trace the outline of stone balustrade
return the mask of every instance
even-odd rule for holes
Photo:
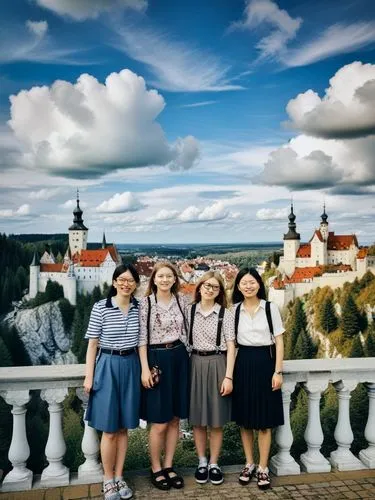
[[[371,468],[375,470],[375,358],[354,358],[350,359],[326,359],[285,361],[284,368],[283,402],[285,423],[276,430],[277,453],[270,459],[270,469],[277,475],[295,475],[304,472],[328,472],[332,469],[343,471]],[[13,468],[3,479],[1,491],[13,491],[31,489],[33,485],[33,474],[26,466],[30,451],[27,440],[25,419],[30,395],[29,390],[41,389],[41,398],[47,402],[50,418],[48,439],[45,450],[48,465],[43,471],[38,485],[45,486],[61,486],[71,482],[70,472],[62,462],[66,449],[62,428],[62,404],[68,392],[68,388],[76,388],[76,392],[85,410],[87,406],[87,398],[82,389],[84,374],[84,365],[54,365],[41,366],[0,368],[0,395],[11,408],[13,419],[13,433],[8,455]],[[364,434],[368,444],[367,448],[361,450],[357,458],[350,450],[353,438],[349,415],[351,393],[360,382],[365,384],[369,399],[369,411]],[[300,456],[298,463],[290,453],[293,437],[290,421],[290,408],[291,396],[298,384],[306,391],[308,398],[308,420],[304,436],[308,450]],[[320,451],[324,439],[320,416],[320,398],[330,383],[335,389],[338,400],[338,418],[334,434],[338,448],[325,458]],[[99,447],[97,432],[85,423],[82,447],[85,460],[79,467],[75,483],[90,483],[99,481],[102,469],[98,459]]]

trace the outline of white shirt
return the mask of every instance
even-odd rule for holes
[[[265,309],[266,301],[261,299],[259,307],[252,318],[246,310],[243,303],[240,306],[240,315],[239,319],[237,340],[238,344],[246,346],[259,346],[270,345],[272,342]],[[282,322],[281,316],[277,305],[271,302],[270,308],[274,332],[275,337],[284,333],[285,331]]]

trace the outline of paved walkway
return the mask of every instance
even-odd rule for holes
[[[200,485],[195,483],[191,469],[185,477],[185,488],[181,490],[171,490],[167,492],[160,492],[151,486],[145,474],[133,474],[127,480],[135,492],[134,499],[170,500],[185,499],[213,500],[222,499],[251,499],[314,500],[375,499],[375,470],[340,472],[321,474],[302,474],[298,476],[274,477],[272,489],[266,492],[259,491],[254,481],[248,486],[241,486],[238,482],[236,469],[232,467],[225,467],[225,482],[219,486],[214,486],[210,484]],[[90,485],[72,485],[64,487],[45,489],[35,489],[26,492],[0,493],[0,500],[68,500],[89,499],[102,500],[101,489],[101,484],[92,484]]]

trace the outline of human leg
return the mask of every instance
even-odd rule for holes
[[[239,482],[243,485],[247,485],[255,473],[255,468],[253,455],[254,433],[252,429],[247,429],[241,426],[240,430],[242,443],[246,459],[246,465],[242,470],[239,477]]]
[[[179,437],[179,426],[180,420],[178,417],[174,417],[168,424],[166,435],[165,455],[164,466],[164,471],[169,482],[172,487],[179,489],[183,487],[184,483],[183,478],[176,473],[173,468],[173,460],[177,444]]]
[[[205,484],[208,480],[208,470],[206,454],[207,438],[207,428],[203,426],[194,426],[193,430],[195,445],[197,453],[199,460],[198,466],[195,472],[195,479],[197,483],[201,484]]]

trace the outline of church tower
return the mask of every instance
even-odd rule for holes
[[[289,221],[288,226],[288,232],[283,236],[284,244],[283,269],[286,274],[290,276],[294,272],[297,252],[299,248],[300,244],[300,234],[296,232],[296,222],[295,224],[296,217],[293,211],[293,203],[291,203],[291,211],[288,217]]]
[[[72,256],[77,252],[79,253],[87,248],[87,243],[88,229],[83,223],[82,215],[83,213],[79,205],[79,193],[77,189],[77,205],[73,212],[74,216],[73,223],[69,228],[69,246]]]
[[[326,213],[325,209],[325,205],[324,203],[323,209],[323,213],[321,216],[320,231],[324,241],[327,241],[328,239],[328,216]]]
[[[30,266],[29,287],[29,297],[31,298],[35,298],[39,290],[38,291],[39,286],[40,268],[40,263],[38,255],[35,251],[34,254],[32,262]]]

